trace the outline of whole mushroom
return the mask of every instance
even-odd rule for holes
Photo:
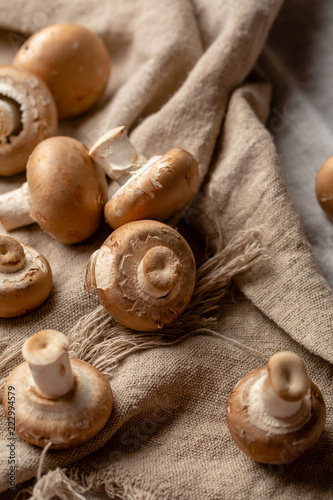
[[[19,316],[30,312],[41,305],[47,299],[52,287],[52,274],[50,266],[45,257],[40,254],[33,248],[27,245],[22,244],[13,238],[6,236],[0,235],[0,317],[6,318]]]
[[[109,79],[111,65],[108,50],[100,37],[85,27],[77,24],[69,23],[57,23],[45,27],[35,33],[25,42],[17,53],[13,61],[14,66],[23,68],[38,76],[47,84],[53,94],[58,110],[60,118],[72,117],[82,113],[90,108],[97,101],[104,91]]]
[[[333,221],[333,156],[330,156],[323,164],[319,170],[317,174],[315,188],[318,201],[321,207],[328,217]]]
[[[100,302],[109,314],[119,323],[133,329],[141,331],[154,331],[170,324],[178,318],[190,301],[194,288],[196,276],[196,267],[193,253],[184,238],[174,229],[158,221],[144,220],[126,224],[117,229],[106,239],[101,248],[92,255],[87,269],[86,284],[87,292],[96,288]]]
[[[42,447],[51,442],[51,449],[58,449],[71,448],[87,441],[96,435],[105,425],[111,414],[113,403],[113,398],[110,384],[104,375],[90,364],[77,359],[69,358],[67,353],[68,345],[68,339],[63,333],[53,330],[44,330],[37,333],[25,341],[22,351],[24,361],[12,371],[7,379],[4,390],[5,394],[13,394],[15,398],[15,429],[16,433],[31,444]],[[11,398],[3,398],[5,414],[8,419],[11,415]]]
[[[99,226],[102,218],[103,207],[107,199],[107,185],[104,173],[89,156],[87,148],[77,140],[67,137],[54,137],[43,141],[35,148],[30,157],[27,166],[27,181],[20,188],[0,196],[0,220],[4,228],[9,231],[36,221],[44,231],[60,242],[71,244],[85,240],[95,233]]]
[[[294,353],[287,351],[282,351],[273,355],[269,360],[266,366],[253,370],[240,380],[232,392],[227,402],[226,419],[228,427],[233,439],[237,445],[246,455],[260,462],[273,464],[286,463],[295,460],[314,447],[318,441],[325,425],[326,415],[326,407],[322,396],[318,388],[308,378],[304,364],[300,357]]]
[[[0,70],[0,175],[5,176],[13,175],[25,170],[29,156],[37,144],[44,139],[54,135],[57,128],[57,110],[51,93],[43,81],[31,73],[20,68],[1,65]]]
[[[119,127],[108,132],[93,145],[89,152],[90,156],[103,168],[109,177],[116,181],[121,186],[111,197],[105,206],[104,212],[107,223],[114,229],[128,222],[145,219],[152,219],[160,221],[164,221],[175,212],[192,199],[198,186],[199,178],[199,172],[196,160],[189,152],[182,149],[174,149],[161,156],[154,156],[148,162],[143,155],[137,151],[127,137],[125,127]]]

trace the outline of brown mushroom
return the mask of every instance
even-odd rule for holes
[[[274,354],[269,360],[267,366],[253,370],[240,380],[232,392],[227,402],[226,419],[229,430],[235,442],[242,451],[250,457],[260,462],[274,464],[285,463],[295,460],[314,447],[318,441],[325,425],[326,411],[324,400],[319,390],[308,378],[303,362],[299,356],[291,352],[284,351]]]
[[[78,24],[60,23],[47,26],[34,34],[25,42],[17,53],[13,61],[14,66],[21,67],[28,70],[44,80],[52,92],[57,105],[60,119],[77,115],[87,110],[97,101],[104,91],[109,79],[110,71],[110,57],[106,47],[101,38],[90,30]]]
[[[56,449],[71,448],[87,441],[93,437],[104,427],[110,416],[113,404],[113,399],[110,384],[104,375],[91,365],[81,360],[69,358],[67,353],[68,339],[63,333],[53,330],[45,330],[37,333],[25,341],[22,351],[25,361],[15,368],[8,377],[4,390],[6,394],[14,394],[15,400],[15,432],[29,443],[42,447],[51,442],[51,448]],[[9,398],[3,398],[5,414],[8,419],[11,414]]]
[[[174,229],[160,222],[149,220],[143,220],[126,224],[117,229],[106,239],[101,248],[92,255],[88,267],[86,281],[86,290],[96,288],[100,302],[111,316],[121,324],[133,329],[141,331],[154,331],[170,324],[178,318],[190,301],[194,289],[196,274],[196,268],[193,253],[184,238]]]
[[[121,186],[111,197],[105,206],[105,218],[109,225],[115,229],[128,222],[145,219],[152,219],[160,221],[165,220],[189,201],[194,195],[198,186],[199,174],[197,162],[190,153],[182,149],[175,149],[170,151],[162,156],[155,156],[148,161],[136,150],[129,140],[124,127],[117,127],[106,134],[94,144],[89,153],[94,159],[106,171],[107,175],[117,181]]]
[[[315,188],[318,201],[321,207],[328,217],[333,221],[333,155],[325,161],[319,170],[317,174]]]
[[[85,240],[95,233],[100,224],[104,205],[107,199],[107,185],[104,173],[89,156],[87,148],[77,140],[67,137],[54,137],[41,142],[33,151],[27,165],[27,182],[20,188],[0,196],[0,220],[4,228],[9,231],[33,222],[37,222],[43,230],[54,238],[64,243],[75,243]]]
[[[52,274],[50,266],[47,260],[33,248],[27,245],[22,244],[13,238],[6,236],[0,235],[0,317],[16,317],[28,313],[41,305],[47,298],[51,290],[52,284]]]
[[[29,156],[37,144],[44,139],[54,135],[57,128],[57,110],[51,93],[43,81],[29,72],[22,69],[9,66],[0,66],[0,175],[9,176],[25,170]]]

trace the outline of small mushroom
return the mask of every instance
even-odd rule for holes
[[[149,219],[164,221],[193,197],[197,189],[199,174],[197,162],[190,153],[182,149],[175,149],[170,151],[162,156],[155,156],[148,161],[136,150],[129,140],[124,127],[119,127],[110,131],[95,143],[88,153],[104,169],[108,176],[117,181],[121,186],[112,196],[105,206],[104,212],[106,220],[111,227],[115,229],[126,223],[136,220]]]
[[[27,167],[27,181],[19,189],[0,195],[0,220],[4,228],[9,231],[36,221],[44,231],[59,241],[65,243],[76,243],[86,239],[96,232],[102,219],[103,207],[107,199],[107,184],[104,173],[89,156],[87,148],[77,140],[67,137],[54,137],[45,140],[38,145],[31,154]]]
[[[321,207],[328,217],[333,221],[333,155],[325,161],[319,170],[317,174],[315,188],[318,201]]]
[[[44,448],[50,441],[53,449],[71,448],[87,441],[93,437],[104,427],[110,416],[113,404],[112,392],[109,382],[101,372],[88,363],[77,359],[69,358],[67,353],[68,345],[68,339],[63,333],[53,330],[45,330],[37,333],[25,341],[22,352],[25,361],[15,368],[9,376],[4,389],[6,393],[15,395],[15,430],[17,434],[30,443]],[[4,398],[3,402],[6,418],[11,415],[9,398]]]
[[[326,411],[324,400],[319,390],[308,378],[304,364],[300,357],[294,353],[287,351],[283,351],[275,354],[270,358],[266,366],[253,370],[240,380],[232,392],[227,402],[226,419],[229,430],[237,446],[248,456],[260,462],[273,464],[286,463],[295,460],[314,447],[318,441],[325,425]]]
[[[51,290],[52,284],[52,274],[50,266],[47,260],[33,248],[27,245],[22,244],[13,238],[4,235],[0,235],[0,317],[16,317],[30,312],[41,305],[47,298]]]
[[[60,23],[47,26],[34,34],[25,42],[17,53],[13,61],[14,66],[21,67],[28,70],[44,80],[53,94],[58,109],[59,117],[64,118],[75,116],[87,110],[97,101],[104,91],[109,79],[110,71],[110,58],[107,48],[100,37],[88,29],[78,24]]]
[[[0,66],[0,175],[7,176],[24,171],[30,154],[38,143],[44,139],[54,135],[57,128],[57,110],[52,95],[44,82],[36,76],[25,70],[9,66]]]
[[[196,267],[193,253],[184,238],[174,229],[160,222],[149,220],[142,220],[126,224],[117,229],[106,239],[101,248],[92,255],[88,266],[85,286],[88,292],[96,287],[100,302],[106,310],[116,321],[130,328],[141,331],[154,331],[170,324],[178,318],[190,301],[194,289],[196,274]]]

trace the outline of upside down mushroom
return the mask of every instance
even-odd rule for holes
[[[10,66],[0,66],[0,175],[5,176],[13,175],[25,170],[29,156],[37,144],[43,140],[55,134],[58,122],[56,106],[51,93],[43,81],[28,71]]]
[[[52,137],[41,142],[34,150],[30,156],[27,166],[27,182],[17,189],[7,193],[0,195],[0,220],[4,228],[8,231],[36,222],[47,233],[60,242],[70,244],[80,242],[92,236],[97,230],[102,219],[103,207],[107,199],[107,184],[104,172],[94,162],[89,156],[87,148],[77,140],[67,137]]]
[[[90,364],[78,359],[69,358],[67,353],[68,345],[68,339],[63,333],[53,330],[44,330],[37,333],[25,341],[22,351],[24,361],[12,371],[7,379],[4,390],[6,394],[14,391],[15,397],[15,430],[17,434],[30,443],[43,448],[51,441],[51,449],[58,449],[71,448],[87,441],[96,435],[105,425],[111,414],[113,403],[113,398],[110,384],[104,375]],[[10,398],[4,398],[3,402],[6,418],[10,416]]]
[[[246,455],[262,463],[278,464],[291,462],[313,448],[318,441],[325,425],[326,415],[326,407],[322,396],[318,388],[308,378],[304,364],[300,357],[293,352],[282,351],[273,355],[269,360],[266,366],[253,370],[240,380],[232,392],[227,402],[226,419],[228,427],[233,439],[237,445]]]
[[[106,204],[104,209],[105,219],[111,227],[115,229],[126,223],[136,220],[149,219],[164,221],[175,212],[192,199],[198,186],[199,171],[196,160],[188,151],[177,148],[172,150],[161,156],[155,156],[148,160],[134,148],[126,133],[125,127],[119,127],[104,134],[92,147],[89,152],[90,156],[103,168],[108,176],[120,184],[120,188],[114,193]]]
[[[176,230],[158,221],[144,220],[128,223],[115,230],[106,240],[101,247],[91,256],[87,271],[86,282],[87,292],[96,288],[100,302],[111,316],[119,323],[133,329],[141,331],[154,331],[170,324],[178,318],[190,301],[194,289],[196,274],[196,267],[193,254],[187,242]]]
[[[45,27],[33,34],[22,46],[17,53],[13,61],[14,66],[23,68],[35,74],[47,84],[53,95],[58,109],[59,117],[64,118],[75,116],[87,110],[97,101],[104,91],[109,79],[110,71],[110,57],[107,49],[101,38],[92,31],[81,25],[70,23],[57,23]]]
[[[16,317],[30,312],[41,305],[47,299],[52,287],[52,274],[50,266],[46,258],[39,253],[33,248],[27,245],[22,244],[13,238],[4,235],[0,235],[0,317]]]

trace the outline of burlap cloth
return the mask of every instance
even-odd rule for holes
[[[197,158],[204,183],[185,220],[215,250],[220,230],[225,244],[242,229],[259,228],[269,258],[237,277],[230,293],[221,300],[218,330],[238,344],[210,335],[190,336],[179,344],[134,352],[117,365],[111,380],[115,401],[113,415],[104,430],[90,442],[70,451],[47,451],[43,464],[43,472],[77,463],[66,470],[71,480],[65,486],[63,476],[50,476],[55,489],[58,478],[64,491],[62,498],[84,498],[89,495],[75,485],[74,480],[106,490],[111,498],[197,499],[332,498],[332,370],[333,354],[332,337],[333,303],[331,291],[319,272],[296,211],[285,188],[273,140],[265,125],[270,109],[271,87],[256,63],[283,0],[153,0],[128,0],[67,2],[60,0],[54,2],[1,0],[2,62],[9,62],[24,39],[33,32],[49,23],[68,21],[82,23],[101,35],[110,50],[113,63],[112,77],[107,92],[98,107],[81,118],[60,124],[59,133],[75,136],[88,146],[109,128],[123,124],[130,130],[133,143],[147,156],[178,147],[188,149]],[[290,349],[302,355],[312,380],[321,388],[328,410],[326,429],[314,450],[299,460],[287,465],[261,465],[244,456],[234,444],[227,430],[224,414],[228,396],[237,381],[251,369],[263,365],[270,355],[281,349]],[[83,290],[85,270],[90,254],[102,243],[109,231],[105,225],[90,241],[74,246],[66,246],[54,241],[35,225],[13,232],[13,236],[35,247],[49,259],[54,275],[52,296],[41,308],[23,318],[0,320],[1,349],[42,329],[55,328],[67,334],[79,318],[97,307],[98,301]],[[19,439],[16,443],[16,477],[18,484],[36,476],[41,451]],[[0,491],[8,489],[7,424],[0,409]],[[21,175],[0,181],[1,193],[18,186],[25,178]],[[1,364],[0,379],[5,377],[18,361]],[[41,489],[35,492],[35,498],[49,498]],[[6,492],[0,498],[12,498],[14,494]]]

